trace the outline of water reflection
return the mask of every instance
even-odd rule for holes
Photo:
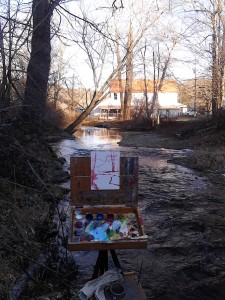
[[[61,141],[55,145],[55,151],[59,156],[63,156],[66,160],[65,169],[69,169],[69,162],[71,156],[89,156],[91,150],[111,150],[116,149],[123,153],[123,156],[139,156],[140,165],[147,166],[153,168],[163,168],[173,164],[168,164],[168,159],[171,159],[176,156],[183,156],[188,154],[188,151],[184,150],[164,149],[165,148],[157,149],[153,148],[135,147],[124,147],[117,144],[122,138],[122,132],[117,129],[112,129],[89,127],[82,127],[74,133],[75,139],[69,140],[65,139]]]
[[[67,162],[64,166],[64,170],[69,170],[70,156],[89,156],[91,150],[108,150],[115,149],[119,148],[118,142],[122,139],[122,135],[120,130],[116,129],[112,129],[89,127],[82,127],[74,133],[75,139],[66,139],[62,140],[53,146],[53,147],[56,152],[58,156],[63,156]],[[120,149],[121,151],[121,146]]]
[[[91,149],[97,148],[106,149],[118,147],[117,143],[122,139],[121,131],[115,129],[97,128],[91,127],[82,127],[78,130],[77,130],[74,136],[80,139],[85,147]]]

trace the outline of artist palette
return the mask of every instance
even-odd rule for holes
[[[73,228],[73,237],[74,241],[111,241],[124,239],[129,238],[134,238],[138,237],[142,234],[139,229],[139,221],[134,213],[115,213],[109,212],[105,213],[100,213],[92,214],[94,213],[78,214],[78,216],[75,209],[75,218]]]
[[[142,239],[146,244],[146,237],[143,230],[143,225],[141,217],[137,210],[135,208],[125,207],[106,207],[102,208],[81,208],[80,210],[74,209],[71,210],[71,227],[69,242],[69,249],[74,250],[84,250],[89,243],[88,249],[99,249],[134,248],[129,244],[135,242],[135,248],[142,248]]]

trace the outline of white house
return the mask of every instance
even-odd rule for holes
[[[159,113],[161,117],[176,117],[187,112],[187,106],[178,102],[178,86],[176,80],[164,80],[162,88],[158,92],[158,98],[155,104],[155,110]],[[121,107],[120,96],[120,89],[118,80],[111,80],[109,86],[110,92],[110,96],[99,104],[92,112],[92,116],[99,117],[97,118],[104,119],[117,118],[120,114]],[[131,102],[132,109],[139,107],[144,104],[144,91],[147,90],[147,93],[149,104],[151,104],[154,88],[154,80],[141,80],[137,79],[132,81],[132,104]],[[124,95],[125,87],[125,80],[122,80],[122,90]]]

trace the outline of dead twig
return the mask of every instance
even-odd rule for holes
[[[12,109],[17,108],[17,109],[22,107],[26,107],[29,105],[22,105],[18,106],[11,106],[1,109],[0,108],[0,112],[7,111]]]
[[[8,180],[1,178],[0,179],[1,181],[11,184],[16,185],[22,188],[32,191],[37,192],[37,193],[41,191],[37,190],[36,190],[27,186],[17,183],[13,181]]]

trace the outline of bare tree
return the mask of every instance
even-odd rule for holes
[[[63,58],[63,48],[61,44],[57,47],[55,46],[52,50],[50,70],[49,79],[49,86],[48,99],[53,105],[53,107],[56,111],[59,101],[60,103],[61,98],[60,97],[60,93],[63,88],[63,85],[66,80],[65,72],[66,72],[65,68],[65,64]]]
[[[212,108],[212,117],[216,123],[218,116],[218,110],[222,107],[224,99],[224,64],[225,60],[224,43],[225,31],[224,22],[224,12],[225,4],[224,0],[217,0],[205,1],[199,0],[197,1],[186,1],[183,8],[184,8],[186,19],[190,18],[189,29],[192,28],[192,34],[190,39],[188,39],[189,45],[193,49],[195,57],[198,55],[198,67],[202,57],[205,57],[204,62],[205,67],[211,72],[212,86],[211,98]]]
[[[1,103],[3,108],[8,107],[9,107],[10,103],[10,96],[12,77],[11,73],[12,65],[12,30],[11,9],[11,5],[10,0],[8,1],[7,12],[7,22],[8,28],[7,37],[8,35],[7,42],[8,48],[7,50],[8,54],[8,58],[6,61],[6,54],[4,42],[4,36],[2,27],[0,22],[0,46],[1,50],[2,66],[2,78],[0,96],[1,94]]]
[[[154,90],[151,103],[151,110],[152,112],[154,108],[158,98],[158,92],[161,91],[164,81],[166,77],[168,68],[171,61],[171,58],[173,50],[177,43],[177,41],[178,40],[174,39],[170,47],[170,49],[168,45],[166,45],[167,51],[167,55],[164,55],[164,60],[163,60],[159,51],[158,49],[158,66],[157,71],[156,68],[156,64],[157,64],[154,52],[153,51],[154,70]],[[158,75],[156,79],[156,76],[156,70],[157,72]]]
[[[87,37],[86,30],[82,37],[84,48],[85,48],[90,64],[91,69],[93,73],[93,76],[95,87],[94,93],[90,103],[87,107],[74,122],[69,125],[65,130],[71,133],[75,132],[80,123],[90,114],[92,110],[110,94],[109,88],[109,84],[111,80],[117,78],[118,74],[124,67],[127,61],[128,49],[123,57],[119,62],[120,62],[114,69],[108,77],[106,81],[100,86],[103,66],[104,68],[104,62],[106,53],[105,52],[106,50],[103,51],[104,55],[98,53],[98,58],[96,61],[94,58],[93,53],[91,53],[91,49],[97,52],[96,48],[91,45],[86,39]],[[129,52],[131,56],[133,51],[136,46],[142,37],[144,33],[144,28],[138,36],[133,39],[129,46]],[[96,72],[97,68],[96,63],[99,64],[99,59],[101,59],[100,69],[98,77]],[[131,104],[126,103],[127,107]],[[106,43],[104,40],[104,46]],[[125,104],[124,107],[125,110]]]
[[[125,81],[126,79],[124,95],[122,95],[122,85],[120,88],[121,109],[121,114],[123,119],[130,119],[131,117],[132,88],[132,84],[135,74],[134,76],[135,61],[137,61],[137,54],[142,46],[140,45],[143,37],[150,36],[153,38],[152,32],[158,21],[160,20],[162,12],[159,9],[157,3],[152,3],[150,4],[144,1],[140,3],[134,1],[130,1],[128,6],[129,8],[129,13],[127,17],[126,24],[127,29],[126,36],[121,35],[120,39],[117,38],[117,43],[122,44],[122,40],[126,40],[126,45],[122,45],[125,51],[126,58],[125,71]],[[121,80],[121,73],[118,77],[119,83]],[[117,61],[119,61],[118,54],[118,46],[117,49]],[[119,35],[117,29],[117,36]]]
[[[78,89],[78,92],[76,89],[76,83],[77,79],[74,73],[71,78],[66,80],[65,82],[66,88],[66,92],[68,96],[68,103],[69,109],[71,114],[75,114],[75,108],[81,106],[79,107],[85,108],[82,106],[81,99],[83,99],[83,94],[84,94],[82,89]]]
[[[220,89],[219,62],[219,35],[218,28],[220,20],[219,19],[219,13],[221,13],[217,10],[219,9],[218,5],[218,1],[215,2],[217,3],[213,3],[212,24],[212,30],[213,28],[212,37],[212,110],[213,118],[215,119],[217,114],[219,98],[220,93]]]
[[[9,0],[4,2],[2,1],[0,9],[0,58],[1,56],[0,65],[0,107],[4,109],[6,108],[10,111],[10,106],[16,107],[15,106],[21,103],[22,97],[22,91],[19,86],[21,86],[22,83],[20,79],[23,75],[24,70],[21,67],[21,61],[25,62],[25,52],[26,54],[25,46],[27,39],[27,32],[29,29],[29,25],[30,19],[28,14],[26,11],[20,10],[20,2],[13,1],[13,3]],[[18,103],[14,103],[16,99],[19,99]]]

